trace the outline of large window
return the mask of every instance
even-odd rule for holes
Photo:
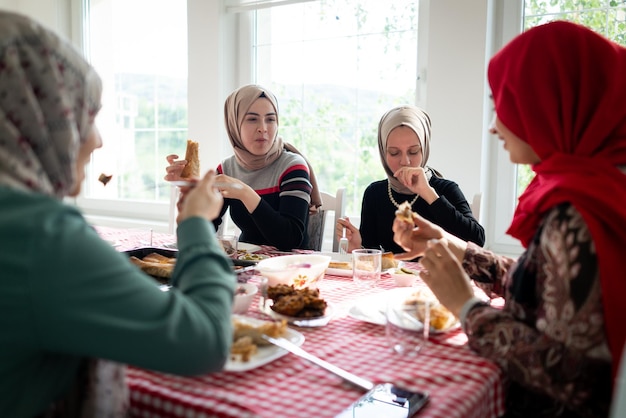
[[[347,215],[360,215],[361,197],[366,186],[373,181],[385,178],[377,147],[377,124],[384,112],[397,104],[415,104],[417,64],[417,2],[413,0],[397,0],[389,3],[376,0],[323,0],[257,10],[256,14],[253,49],[256,82],[270,88],[278,97],[281,120],[280,134],[303,152],[312,163],[323,189],[333,194],[339,186],[347,189]]]
[[[83,196],[80,200],[82,206],[106,206],[116,200],[116,207],[131,206],[159,202],[166,204],[170,196],[170,187],[163,181],[165,162],[164,156],[180,149],[187,137],[187,25],[186,2],[177,0],[84,0],[85,26],[84,48],[89,59],[103,79],[103,107],[97,118],[97,123],[104,140],[103,148],[95,152],[90,166]],[[105,187],[97,181],[100,173],[113,174],[111,182]],[[145,217],[150,219],[149,210],[145,210]]]

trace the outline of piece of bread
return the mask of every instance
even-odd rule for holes
[[[340,269],[351,270],[353,265],[349,262],[344,262],[334,261],[330,260],[328,268],[335,269]]]
[[[381,270],[385,270],[395,268],[399,265],[399,261],[394,258],[394,254],[391,252],[386,252],[382,254],[381,261]]]
[[[112,179],[112,175],[108,175],[104,173],[101,173],[98,179],[104,186],[106,186],[108,182]]]
[[[187,144],[185,158],[187,162],[181,173],[180,178],[188,178],[193,177],[198,178],[200,175],[199,148],[198,142],[187,140]]]
[[[176,258],[170,258],[157,253],[153,253],[146,255],[143,259],[133,256],[129,257],[130,261],[141,269],[145,273],[158,279],[169,279],[173,271],[176,262]]]
[[[412,214],[412,210],[411,205],[406,200],[405,202],[401,204],[396,212],[396,216],[404,221],[412,224],[414,223]]]

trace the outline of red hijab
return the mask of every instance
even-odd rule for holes
[[[608,341],[612,355],[613,373],[615,377],[626,336],[626,329],[621,322],[626,318],[626,256],[626,176],[617,166],[626,166],[626,49],[612,42],[583,26],[567,22],[559,21],[535,27],[518,36],[493,57],[489,65],[488,76],[498,117],[507,128],[532,147],[542,161],[531,168],[537,174],[520,198],[508,233],[527,247],[547,211],[562,202],[570,202],[582,215],[591,233],[597,255]]]

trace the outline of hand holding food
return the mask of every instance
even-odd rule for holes
[[[166,168],[166,176],[163,178],[167,181],[175,181],[195,179],[200,176],[199,147],[198,143],[188,139],[184,160],[178,160],[178,155],[174,154],[168,155],[166,159],[169,165]]]
[[[185,159],[187,162],[180,174],[180,178],[196,178],[200,176],[199,148],[199,143],[188,139],[187,143]]]
[[[199,216],[211,221],[218,217],[223,204],[223,198],[219,191],[213,187],[216,176],[214,170],[209,170],[202,179],[198,182],[196,186],[182,194],[179,203],[180,212],[177,220],[180,222],[188,217],[195,216]]]

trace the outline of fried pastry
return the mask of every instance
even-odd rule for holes
[[[187,162],[180,175],[180,178],[199,177],[200,173],[199,150],[199,143],[188,139],[187,143],[185,159]]]

